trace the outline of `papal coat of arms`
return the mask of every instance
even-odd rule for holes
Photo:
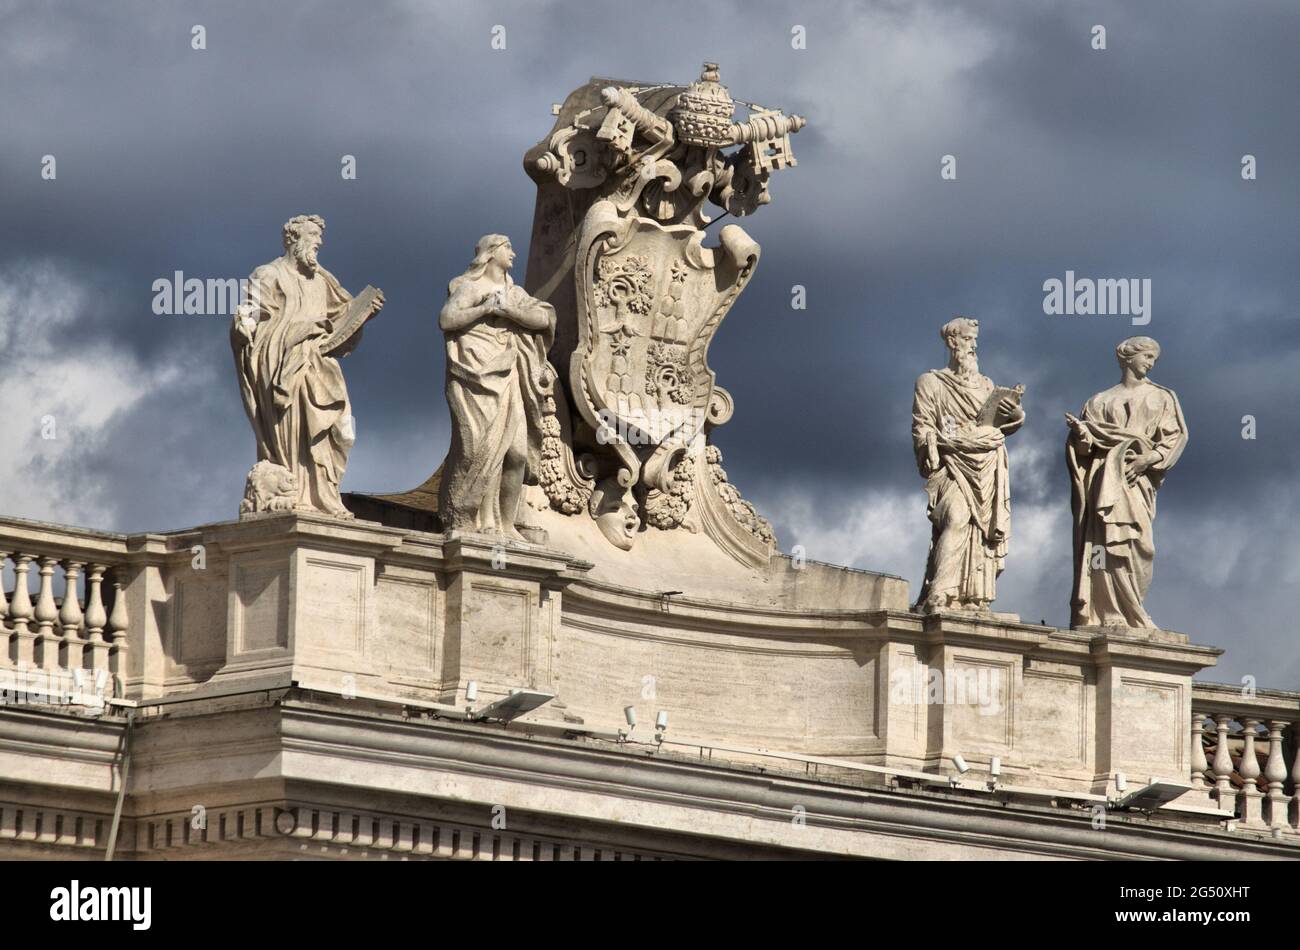
[[[704,530],[732,555],[745,562],[765,563],[774,546],[770,527],[730,485],[708,433],[730,417],[733,403],[708,366],[706,352],[721,322],[750,279],[759,258],[759,246],[736,224],[707,234],[706,202],[743,217],[767,202],[770,173],[794,164],[788,136],[804,126],[804,119],[752,106],[742,122],[714,64],[706,64],[700,80],[686,87],[595,79],[569,96],[550,135],[527,153],[524,166],[539,188],[525,288],[556,307],[559,328],[549,357],[558,377],[541,481],[552,509],[593,517],[610,543],[630,549],[640,530]]]

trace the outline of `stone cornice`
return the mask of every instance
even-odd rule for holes
[[[531,808],[545,807],[549,790],[567,795],[562,809],[570,819],[611,820],[612,814],[646,816],[636,821],[654,827],[652,806],[745,818],[735,838],[797,848],[798,839],[786,833],[794,803],[804,806],[807,825],[889,838],[897,848],[909,840],[918,851],[933,849],[938,839],[978,850],[990,848],[1061,857],[1111,856],[1210,857],[1244,856],[1241,850],[1300,859],[1296,845],[1262,840],[1247,844],[1241,836],[1212,830],[1179,828],[1174,821],[1131,819],[1117,813],[1109,816],[1104,842],[1091,825],[1089,813],[949,792],[874,789],[735,765],[720,765],[661,755],[647,756],[642,748],[569,740],[548,740],[499,728],[438,722],[396,724],[379,738],[363,722],[347,721],[332,710],[287,703],[282,724],[286,754],[296,751],[332,758],[339,754],[363,763],[430,767],[516,786]],[[592,796],[637,801],[637,808],[603,809],[597,802],[585,808],[577,799]],[[688,833],[694,826],[709,825],[717,835],[726,833],[697,814],[676,829]],[[773,822],[768,834],[754,834],[754,821]],[[853,848],[826,844],[847,856]]]
[[[1094,634],[1089,647],[1099,667],[1115,666],[1191,675],[1215,664],[1223,651],[1218,648],[1111,633]]]
[[[333,518],[323,515],[299,512],[287,512],[268,515],[253,516],[240,521],[219,523],[198,529],[205,544],[214,544],[225,553],[270,549],[297,545],[354,554],[379,555],[399,548],[407,531],[383,526],[377,523]]]
[[[468,571],[488,572],[502,576],[540,581],[550,588],[566,587],[579,576],[591,568],[591,564],[564,552],[535,545],[481,535],[453,532],[446,536],[442,549],[445,568],[450,571]]]
[[[115,775],[126,723],[121,717],[85,715],[74,708],[0,706],[0,775],[10,782],[39,783],[49,781],[54,774],[62,776],[62,783],[85,791],[104,792],[116,790]]]
[[[446,849],[450,841],[414,829],[445,822],[447,804],[473,815],[498,803],[510,813],[573,829],[571,843],[618,840],[620,834],[665,842],[663,849],[638,845],[634,850],[690,854],[691,848],[668,843],[697,841],[704,854],[712,847],[765,848],[834,856],[939,858],[1005,856],[1075,858],[1298,858],[1300,849],[1291,835],[1280,841],[1196,825],[1173,817],[1108,814],[1105,835],[1093,830],[1090,814],[1062,796],[1059,804],[972,789],[892,788],[878,776],[850,772],[810,776],[784,768],[721,762],[601,740],[553,737],[524,728],[404,718],[399,711],[352,710],[345,699],[312,702],[287,697],[277,706],[213,709],[205,718],[202,699],[182,720],[165,715],[138,723],[128,810],[139,826],[176,821],[195,803],[208,803],[210,829],[215,817],[267,806],[267,791],[278,787],[312,814],[293,814],[293,829],[276,835],[302,838],[329,851],[389,840],[393,852]],[[57,715],[22,713],[4,717],[9,734],[22,729],[45,734],[43,744],[52,751]],[[215,837],[222,841],[264,836],[267,824],[239,825],[218,819]],[[100,759],[112,758],[107,742],[121,724],[94,723]],[[390,822],[368,838],[358,821]],[[57,795],[45,794],[43,808],[64,808]],[[790,821],[795,805],[801,809],[801,822]]]

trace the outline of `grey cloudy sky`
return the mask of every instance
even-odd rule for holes
[[[1165,352],[1152,377],[1178,391],[1192,433],[1189,447],[1159,496],[1156,578],[1148,606],[1161,624],[1230,650],[1209,678],[1300,688],[1300,499],[1300,324],[1297,320],[1299,8],[1294,2],[705,3],[658,0],[654,3],[0,3],[0,512],[126,531],[176,528],[233,516],[255,451],[234,382],[225,318],[153,315],[151,282],[173,274],[237,278],[279,253],[279,225],[295,212],[322,213],[328,224],[321,260],[354,292],[368,283],[385,288],[387,306],[345,368],[360,432],[343,488],[391,492],[415,486],[442,460],[448,431],[437,315],[448,279],[463,269],[477,236],[493,230],[527,244],[535,192],[520,159],[551,127],[550,106],[593,75],[686,82],[714,59],[735,97],[802,113],[811,123],[793,141],[800,166],[774,177],[772,204],[743,224],[764,247],[761,268],[711,346],[710,361],[739,408],[716,437],[732,479],[775,523],[783,549],[801,543],[812,558],[904,575],[918,584],[930,530],[908,440],[911,383],[945,358],[936,328],[958,312],[981,320],[981,368],[1000,383],[1025,382],[1028,424],[1010,441],[1015,521],[998,607],[1059,624],[1068,621],[1070,539],[1063,414],[1117,379],[1113,345],[1138,331],[1158,338]],[[1070,269],[1081,276],[1152,279],[1152,323],[1136,329],[1123,317],[1044,315],[1042,283]],[[942,155],[957,156],[957,181],[940,180]],[[808,310],[790,309],[791,285],[807,287]],[[340,178],[341,155],[357,156],[357,180]],[[1241,180],[1241,157],[1257,156],[1258,180]],[[1092,25],[1107,27],[1107,50],[1090,48]],[[206,27],[207,49],[191,49],[192,25]],[[1257,418],[1258,439],[1240,437],[1245,414]],[[55,181],[39,176],[45,154],[57,158]],[[506,50],[488,45],[496,24],[506,26]],[[806,28],[807,49],[791,49],[793,25]],[[57,439],[40,438],[45,415],[57,418]]]

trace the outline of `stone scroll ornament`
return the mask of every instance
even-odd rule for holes
[[[1116,346],[1122,377],[1120,383],[1089,398],[1078,417],[1066,414],[1069,431],[1066,449],[1067,466],[1071,476],[1074,523],[1074,579],[1071,627],[1101,627],[1156,628],[1143,603],[1152,578],[1156,493],[1187,445],[1188,431],[1176,393],[1147,378],[1160,353],[1159,345],[1150,337],[1133,337]]]
[[[231,327],[231,341],[242,400],[255,436],[258,460],[247,476],[241,516],[293,510],[319,512],[342,518],[352,517],[342,503],[339,487],[354,438],[353,416],[339,359],[351,352],[360,341],[364,325],[384,306],[383,293],[369,286],[354,298],[317,260],[326,223],[317,215],[298,215],[282,227],[283,255],[253,271]]]
[[[770,527],[719,473],[720,452],[708,443],[711,431],[731,418],[732,401],[707,364],[707,351],[719,325],[752,277],[760,248],[737,224],[725,225],[708,244],[706,202],[740,218],[769,202],[770,174],[795,163],[789,139],[805,125],[803,118],[749,105],[742,119],[714,64],[706,64],[700,80],[687,86],[637,84],[595,79],[569,96],[550,135],[526,154],[525,169],[539,186],[526,287],[555,307],[558,323],[550,358],[559,375],[544,423],[540,483],[551,508],[563,513],[594,518],[607,541],[629,550],[643,529],[703,531],[742,563],[766,563],[774,547]]]

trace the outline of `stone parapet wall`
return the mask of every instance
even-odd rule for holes
[[[101,654],[114,661],[115,695],[142,702],[176,700],[296,684],[325,694],[457,707],[491,703],[520,688],[554,696],[527,718],[581,730],[686,740],[741,761],[729,748],[782,753],[940,775],[958,775],[960,762],[982,781],[1108,795],[1157,779],[1189,785],[1187,801],[1212,812],[1240,808],[1246,821],[1293,827],[1295,773],[1291,724],[1300,718],[1291,693],[1236,706],[1230,688],[1197,687],[1191,679],[1222,652],[1164,631],[1062,630],[1001,614],[944,613],[922,616],[906,611],[906,584],[897,578],[808,563],[804,577],[784,558],[754,576],[752,602],[733,602],[693,592],[644,590],[591,577],[591,564],[558,550],[469,534],[446,535],[288,512],[161,535],[115,536],[8,519],[0,523],[0,547],[31,564],[101,564],[114,580],[113,611],[129,617],[100,651],[66,649],[87,622],[62,624],[67,595],[43,576],[26,609],[10,589],[2,674],[13,677],[33,670],[86,678]],[[1203,762],[1205,722],[1229,715],[1235,779]],[[33,636],[49,669],[23,662]],[[73,578],[77,603],[91,605],[86,576]],[[1246,721],[1259,733],[1244,761]],[[625,707],[637,710],[639,733],[625,722]],[[659,712],[667,713],[667,729],[653,728]]]

